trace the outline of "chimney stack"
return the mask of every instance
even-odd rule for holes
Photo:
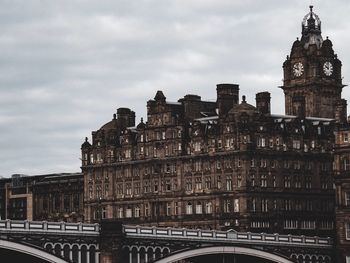
[[[217,84],[217,107],[219,111],[219,116],[221,116],[226,115],[229,111],[231,109],[235,106],[234,105],[238,104],[239,98],[239,85],[235,84],[229,84],[225,83],[227,84]]]
[[[259,111],[264,114],[269,114],[271,113],[271,109],[270,105],[271,97],[269,92],[261,92],[256,94],[256,106]]]

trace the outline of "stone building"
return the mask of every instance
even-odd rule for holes
[[[338,262],[350,262],[350,143],[349,139],[350,133],[350,126],[349,122],[344,122],[339,124],[335,132],[334,166],[334,177],[336,189],[336,207],[335,211],[336,215],[337,249],[338,257]]]
[[[136,224],[198,228],[234,229],[244,231],[330,236],[334,235],[334,195],[332,171],[333,158],[332,153],[334,138],[333,134],[335,122],[346,119],[346,103],[341,98],[342,85],[341,72],[341,63],[334,52],[331,41],[321,37],[321,21],[311,9],[302,22],[302,37],[294,42],[290,54],[283,64],[284,76],[283,90],[285,95],[285,115],[272,114],[270,110],[270,92],[257,93],[255,106],[248,103],[243,95],[240,100],[239,86],[234,84],[217,84],[217,102],[204,101],[198,95],[187,95],[175,102],[168,101],[162,91],[158,91],[154,98],[147,102],[147,121],[142,120],[135,126],[135,112],[126,108],[119,108],[111,121],[92,133],[92,142],[85,141],[82,146],[82,171],[84,175],[84,200],[86,221],[91,222],[106,218],[120,220],[125,223]]]
[[[0,179],[0,213],[1,219],[26,220],[66,221],[71,222],[83,221],[83,178],[81,173],[75,173],[69,174],[55,174],[28,176],[16,174],[9,178]]]

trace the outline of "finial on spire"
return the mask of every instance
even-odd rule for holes
[[[313,7],[315,6],[311,5],[309,6],[310,10],[311,14],[313,11]]]

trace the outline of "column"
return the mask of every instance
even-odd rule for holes
[[[128,248],[130,249],[129,252],[129,263],[132,263],[132,249]]]
[[[137,263],[140,263],[140,252],[138,248],[137,253]]]
[[[145,263],[148,263],[148,250],[146,250],[145,257]]]
[[[88,247],[86,254],[86,255],[87,262],[85,263],[90,263],[90,252]]]
[[[70,248],[69,253],[69,258],[72,262],[73,259],[72,248]]]
[[[78,263],[81,263],[81,250],[82,249],[78,248]]]
[[[63,259],[64,257],[64,247],[65,246],[61,245],[61,255]]]
[[[156,258],[155,247],[153,250],[153,260],[157,259]]]
[[[95,251],[95,263],[99,263],[99,256],[100,252]]]

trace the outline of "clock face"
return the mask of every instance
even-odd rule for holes
[[[294,64],[293,67],[293,72],[294,76],[298,77],[302,76],[303,72],[304,72],[304,68],[302,63],[300,62],[298,62]]]
[[[333,66],[331,62],[328,61],[324,63],[323,68],[324,74],[327,76],[331,76],[333,72]]]

